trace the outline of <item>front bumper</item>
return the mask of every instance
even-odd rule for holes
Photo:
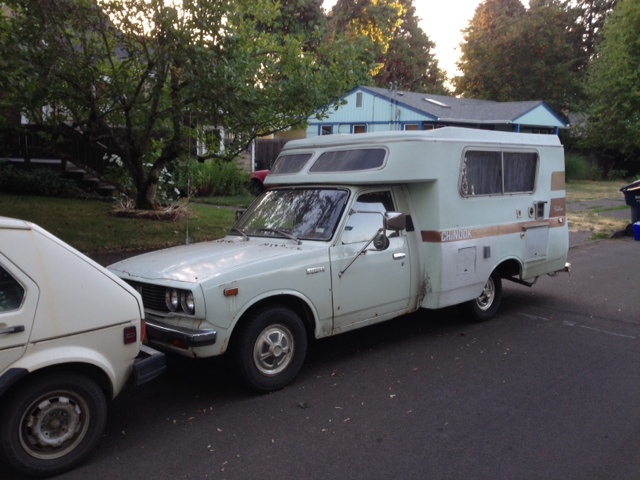
[[[165,372],[166,368],[166,359],[164,353],[155,350],[145,345],[141,345],[140,351],[133,364],[132,377],[134,386],[139,386],[159,376]]]
[[[150,344],[164,345],[183,349],[215,345],[217,337],[217,331],[212,329],[199,330],[176,326],[166,324],[154,319],[146,318],[146,327],[147,337]]]

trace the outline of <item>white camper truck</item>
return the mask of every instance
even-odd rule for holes
[[[221,240],[175,248],[136,257],[111,266],[111,270],[142,292],[150,343],[157,348],[202,358],[231,351],[241,377],[255,390],[268,391],[282,387],[292,380],[303,364],[308,338],[326,337],[412,312],[422,307],[435,309],[463,303],[472,318],[482,321],[495,315],[500,304],[503,278],[531,286],[539,276],[567,270],[568,230],[566,222],[563,148],[556,136],[507,133],[455,128],[445,128],[424,132],[397,132],[325,136],[288,142],[265,182],[268,188],[241,217],[229,235]]]

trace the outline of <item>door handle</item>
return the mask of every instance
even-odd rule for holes
[[[406,253],[402,252],[398,253],[394,253],[393,255],[393,259],[396,260],[402,260],[406,258]]]
[[[25,327],[21,325],[16,325],[18,326],[14,326],[6,328],[0,329],[0,335],[3,334],[20,333],[25,331]]]

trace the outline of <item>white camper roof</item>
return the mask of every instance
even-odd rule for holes
[[[407,131],[328,135],[290,141],[285,146],[265,181],[265,185],[322,184],[371,184],[433,181],[442,177],[443,169],[458,172],[464,151],[470,148],[535,151],[546,149],[557,150],[557,155],[562,155],[562,147],[558,136],[490,131],[455,127],[447,127],[428,131]]]

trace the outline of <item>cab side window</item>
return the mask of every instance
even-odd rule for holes
[[[15,279],[0,265],[0,313],[18,309],[22,305],[25,291],[21,284]]]
[[[371,192],[360,195],[352,208],[357,212],[350,215],[346,226],[342,236],[342,243],[347,244],[363,242],[370,240],[383,225],[383,214],[388,211],[394,211],[394,206],[392,196],[390,191],[381,191],[379,192]]]

